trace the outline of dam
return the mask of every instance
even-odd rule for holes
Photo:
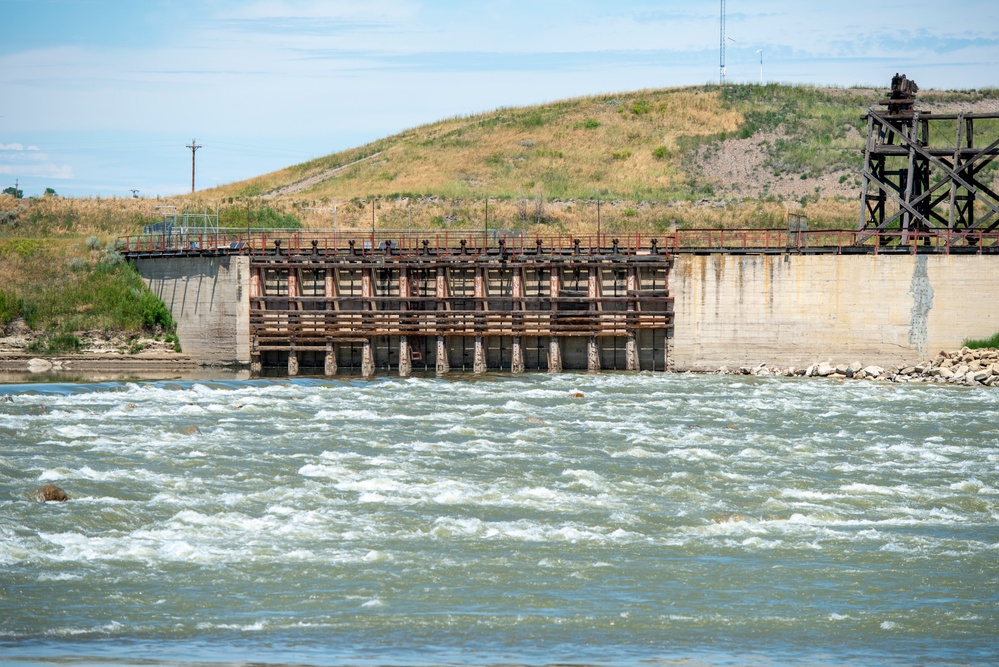
[[[122,239],[125,253],[174,315],[185,351],[203,364],[239,364],[260,371],[317,376],[505,371],[707,371],[762,363],[800,367],[820,361],[861,361],[885,366],[913,364],[943,349],[956,349],[965,339],[988,337],[999,329],[999,240],[996,233],[933,235],[928,243],[887,244],[861,239],[862,232],[831,231],[799,232],[771,230],[690,230],[654,237],[635,235],[624,239],[519,235],[487,237],[484,233],[399,235],[317,230],[167,238],[163,235]]]

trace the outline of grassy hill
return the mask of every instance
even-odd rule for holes
[[[19,316],[46,332],[170,327],[144,298],[128,266],[117,263],[112,242],[115,236],[134,233],[158,218],[157,206],[170,205],[192,212],[219,209],[223,226],[333,226],[332,206],[338,227],[370,229],[373,215],[378,228],[482,229],[488,200],[490,226],[544,233],[594,233],[599,199],[604,233],[658,232],[677,227],[782,227],[790,211],[808,216],[811,229],[856,227],[866,109],[884,97],[885,90],[820,88],[771,84],[691,87],[639,91],[579,98],[523,108],[510,108],[428,124],[364,145],[244,181],[187,195],[160,199],[67,199],[48,196],[26,201],[0,195],[0,329]],[[927,110],[999,112],[999,90],[919,92],[919,107]],[[110,306],[134,302],[135,309],[117,311]],[[986,133],[999,134],[999,129],[975,125]],[[991,164],[994,179],[999,163]]]
[[[803,208],[819,227],[854,227],[857,218],[860,168],[866,128],[862,117],[868,107],[884,96],[884,91],[869,89],[836,89],[772,84],[693,87],[649,90],[573,99],[518,109],[506,109],[424,125],[366,145],[197,194],[197,200],[232,203],[263,198],[282,212],[295,212],[310,226],[329,224],[329,215],[301,211],[318,205],[355,204],[337,209],[342,226],[370,226],[366,204],[375,199],[379,226],[405,226],[411,216],[415,227],[481,227],[486,197],[495,200],[491,209],[502,224],[521,227],[540,222],[567,231],[585,231],[595,217],[593,199],[617,202],[608,215],[626,231],[681,226],[781,226],[789,209]],[[929,108],[999,110],[999,90],[977,91],[922,91],[919,103]]]

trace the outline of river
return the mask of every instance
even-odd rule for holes
[[[438,378],[214,380],[0,384],[0,662],[15,665],[225,665],[251,663],[311,665],[831,665],[997,664],[999,642],[999,391],[984,388],[699,375],[609,373]],[[32,492],[51,482],[71,495],[66,503],[38,503]]]

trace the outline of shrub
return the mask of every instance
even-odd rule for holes
[[[646,115],[652,111],[652,105],[648,100],[642,99],[633,103],[630,109],[633,114],[639,116]]]
[[[22,299],[10,293],[0,290],[0,325],[5,325],[17,318],[21,317],[24,304]]]
[[[672,157],[672,153],[664,146],[660,146],[652,151],[653,157],[657,160],[663,160],[669,157]]]
[[[139,298],[139,307],[141,314],[142,326],[148,329],[154,329],[157,327],[161,327],[166,330],[172,330],[175,325],[174,321],[170,312],[163,302],[154,293],[144,290]]]

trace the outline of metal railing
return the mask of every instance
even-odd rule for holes
[[[223,253],[257,256],[281,254],[296,255],[320,254],[326,256],[420,255],[547,254],[592,254],[651,255],[693,251],[802,252],[825,252],[839,254],[846,252],[935,252],[949,254],[953,248],[968,251],[999,250],[999,232],[952,231],[920,232],[837,230],[789,231],[785,229],[747,229],[686,229],[657,234],[600,235],[504,233],[477,231],[391,230],[280,230],[219,229],[216,234],[184,233],[143,234],[119,237],[118,246],[124,253],[137,255]]]

